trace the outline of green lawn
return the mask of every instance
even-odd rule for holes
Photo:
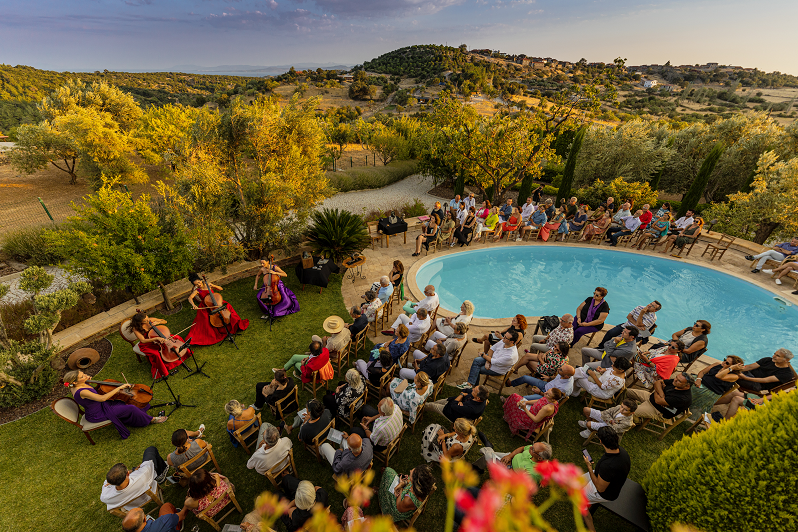
[[[340,294],[340,276],[335,276],[322,295],[311,288],[302,293],[292,271],[287,285],[298,294],[302,311],[277,322],[271,332],[261,319],[250,278],[230,284],[223,294],[243,317],[250,318],[250,328],[238,337],[238,351],[230,344],[197,348],[197,355],[211,379],[198,376],[183,380],[182,375],[169,381],[185,403],[197,404],[197,408],[181,408],[164,424],[133,430],[130,439],[121,441],[113,427],[92,433],[97,445],[92,447],[78,429],[58,419],[49,409],[0,427],[0,473],[2,480],[0,526],[4,530],[121,530],[119,519],[108,514],[98,497],[108,467],[120,461],[131,467],[139,464],[144,447],[156,445],[164,458],[171,451],[170,434],[179,427],[194,429],[201,423],[206,423],[205,439],[212,444],[222,472],[236,485],[238,498],[247,513],[253,508],[255,496],[271,487],[266,478],[246,469],[247,457],[242,449],[233,449],[224,428],[227,417],[222,406],[232,398],[248,404],[254,401],[254,383],[272,378],[271,368],[284,363],[290,355],[306,350],[311,334],[322,334],[322,320],[330,314],[347,315]],[[583,464],[576,420],[580,419],[581,404],[571,399],[560,409],[551,438],[557,460]],[[662,444],[650,433],[631,433],[622,440],[633,460],[631,477],[639,481],[660,452],[683,435],[683,428],[676,428]],[[115,350],[99,377],[120,379],[123,371],[130,382],[151,383],[149,364],[137,362],[128,344],[115,333],[109,336]],[[320,465],[297,441],[293,434],[295,457],[300,476],[326,488],[332,495],[332,511],[340,516],[342,496],[334,491],[330,467]],[[515,449],[523,440],[511,437],[501,414],[501,402],[494,394],[480,428],[500,451]],[[413,434],[407,434],[390,465],[402,473],[421,463],[420,443],[423,426]],[[440,531],[445,514],[445,496],[440,488],[416,524],[419,530]],[[575,529],[571,512],[565,505],[551,507],[545,516],[561,531]],[[600,509],[595,518],[598,530],[626,531],[634,528]],[[195,313],[189,308],[168,318],[171,330],[179,330],[190,324]],[[165,499],[181,506],[186,491],[181,487],[164,484]],[[166,401],[164,384],[155,386],[155,402]],[[211,531],[212,527],[190,516],[190,526],[200,523],[200,530]],[[479,457],[478,445],[473,446],[467,458],[472,461]],[[595,460],[602,454],[600,447],[590,446]],[[456,388],[447,388],[440,397],[456,394]],[[226,522],[237,522],[242,517],[234,513]],[[422,424],[441,420],[427,415]],[[274,421],[264,409],[264,421]],[[368,511],[377,512],[379,506],[373,503]],[[300,399],[305,402],[311,394],[304,393]]]

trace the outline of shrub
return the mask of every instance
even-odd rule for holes
[[[31,265],[43,266],[57,264],[65,258],[55,240],[52,231],[45,227],[30,227],[11,232],[6,236],[2,247],[5,254],[18,261]]]
[[[327,176],[331,186],[339,192],[346,192],[358,190],[382,188],[399,181],[416,173],[417,162],[413,161],[394,161],[387,166],[379,167],[361,167],[351,168],[338,172],[328,172]]]
[[[555,198],[557,194],[559,189],[553,186],[547,185],[545,185],[543,191],[543,195],[555,196]]]
[[[373,209],[367,212],[364,211],[363,219],[367,222],[378,220],[387,216],[393,211],[402,218],[415,217],[423,215],[427,213],[427,208],[417,197],[413,203],[405,203],[401,205],[390,206],[382,208]]]
[[[34,341],[23,344],[12,342],[9,347],[0,350],[0,379],[3,385],[0,389],[0,408],[14,407],[30,402],[49,393],[52,389],[58,377],[58,372],[51,367],[50,362],[59,349],[47,347],[42,343]]]
[[[591,208],[595,208],[606,200],[611,195],[619,205],[622,200],[631,198],[634,202],[634,206],[639,207],[646,203],[654,205],[657,200],[657,192],[652,190],[647,182],[629,182],[620,177],[606,183],[597,179],[591,187],[581,188],[572,193],[578,198],[580,204],[588,204]]]
[[[320,211],[314,211],[311,217],[313,224],[307,231],[307,236],[314,251],[327,257],[338,263],[344,257],[354,252],[360,252],[369,244],[368,230],[362,217],[345,210],[332,209],[324,209]]]
[[[648,512],[653,530],[667,530],[673,522],[686,523],[706,532],[735,530],[742,528],[751,532],[781,530],[798,530],[798,501],[795,496],[798,455],[795,450],[798,427],[793,421],[798,417],[798,392],[775,394],[771,403],[750,411],[741,410],[735,417],[693,437],[685,437],[663,452],[650,468],[642,482],[648,496]]]

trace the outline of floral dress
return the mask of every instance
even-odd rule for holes
[[[546,353],[544,361],[538,364],[537,372],[541,375],[549,377],[554,377],[557,373],[562,365],[568,360],[568,357],[557,351],[551,349]]]
[[[504,420],[507,421],[512,432],[535,430],[557,414],[559,407],[559,403],[555,402],[551,403],[545,396],[535,402],[529,407],[529,411],[532,415],[536,415],[543,407],[550,404],[554,406],[554,413],[538,422],[534,422],[527,414],[525,409],[519,408],[518,403],[524,398],[517,394],[512,394],[505,402],[503,407],[504,411]]]
[[[443,448],[438,442],[437,432],[442,428],[440,424],[431,424],[425,430],[422,437],[421,454],[427,462],[440,462],[443,455]],[[463,450],[462,454],[453,460],[458,460],[463,459],[470,449],[476,439],[470,434],[467,441],[463,442],[459,440],[456,434],[455,434],[444,439],[448,448],[456,444],[462,445]]]
[[[198,500],[198,507],[191,510],[197,515],[210,506],[211,502],[216,499],[230,487],[233,485],[221,477],[217,475],[217,484],[213,491],[204,497]],[[212,518],[220,511],[221,511],[230,500],[229,495],[225,495],[224,497],[216,501],[216,503],[207,511],[205,515]]]
[[[397,393],[394,389],[405,380],[398,378],[394,378],[389,385],[391,397],[395,404],[402,410],[408,414],[410,423],[414,423],[419,405],[423,404],[432,392],[433,388],[432,382],[427,386],[423,395],[418,394],[413,383],[409,384],[403,392]]]
[[[390,488],[394,481],[398,475],[396,471],[387,466],[383,473],[380,485],[379,496],[379,500],[382,513],[391,516],[395,522],[402,521],[411,517],[415,509],[404,512],[399,512],[396,505],[397,497]],[[411,482],[402,489],[400,496],[400,500],[409,496],[417,509],[422,503],[413,492]]]
[[[351,403],[352,403],[362,395],[363,389],[359,392],[354,388],[347,384],[341,392],[335,394],[335,400],[337,407],[338,415],[344,418],[349,418],[349,408]]]

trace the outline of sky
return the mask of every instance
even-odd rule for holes
[[[631,65],[670,62],[675,65],[714,62],[798,75],[798,30],[798,0],[701,0],[654,2],[627,0],[75,0],[0,0],[0,63],[61,71],[124,70],[169,70],[176,65],[275,65],[310,63],[360,64],[389,51],[414,44],[465,44],[470,48],[488,48],[508,53],[548,57],[575,62],[581,59],[610,62],[619,55]]]

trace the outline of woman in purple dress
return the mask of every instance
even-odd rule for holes
[[[278,278],[287,277],[287,275],[280,267],[266,259],[262,259],[260,269],[256,275],[254,289],[259,290],[257,296],[258,302],[265,314],[260,317],[263,319],[281,317],[298,312],[301,309],[296,296],[291,290],[286,287],[281,278],[277,283],[277,288],[280,295],[279,302],[273,305],[268,301],[264,300],[264,294],[267,288],[266,284],[269,275],[277,276]],[[264,286],[258,289],[258,283],[261,276],[264,276]]]
[[[161,423],[167,420],[166,416],[153,417],[146,413],[149,405],[141,408],[118,401],[110,400],[116,393],[131,386],[129,383],[122,384],[110,392],[101,395],[92,387],[86,383],[92,377],[79,370],[68,371],[64,376],[64,383],[69,386],[75,400],[85,411],[86,420],[92,422],[99,422],[110,420],[117,429],[122,439],[127,439],[130,435],[129,427],[143,427],[153,423]]]
[[[594,291],[593,297],[590,297],[580,304],[575,313],[576,319],[573,325],[574,331],[574,336],[570,345],[573,347],[584,335],[593,333],[602,330],[605,321],[611,309],[605,299],[608,292],[606,288],[602,287],[597,287]]]

